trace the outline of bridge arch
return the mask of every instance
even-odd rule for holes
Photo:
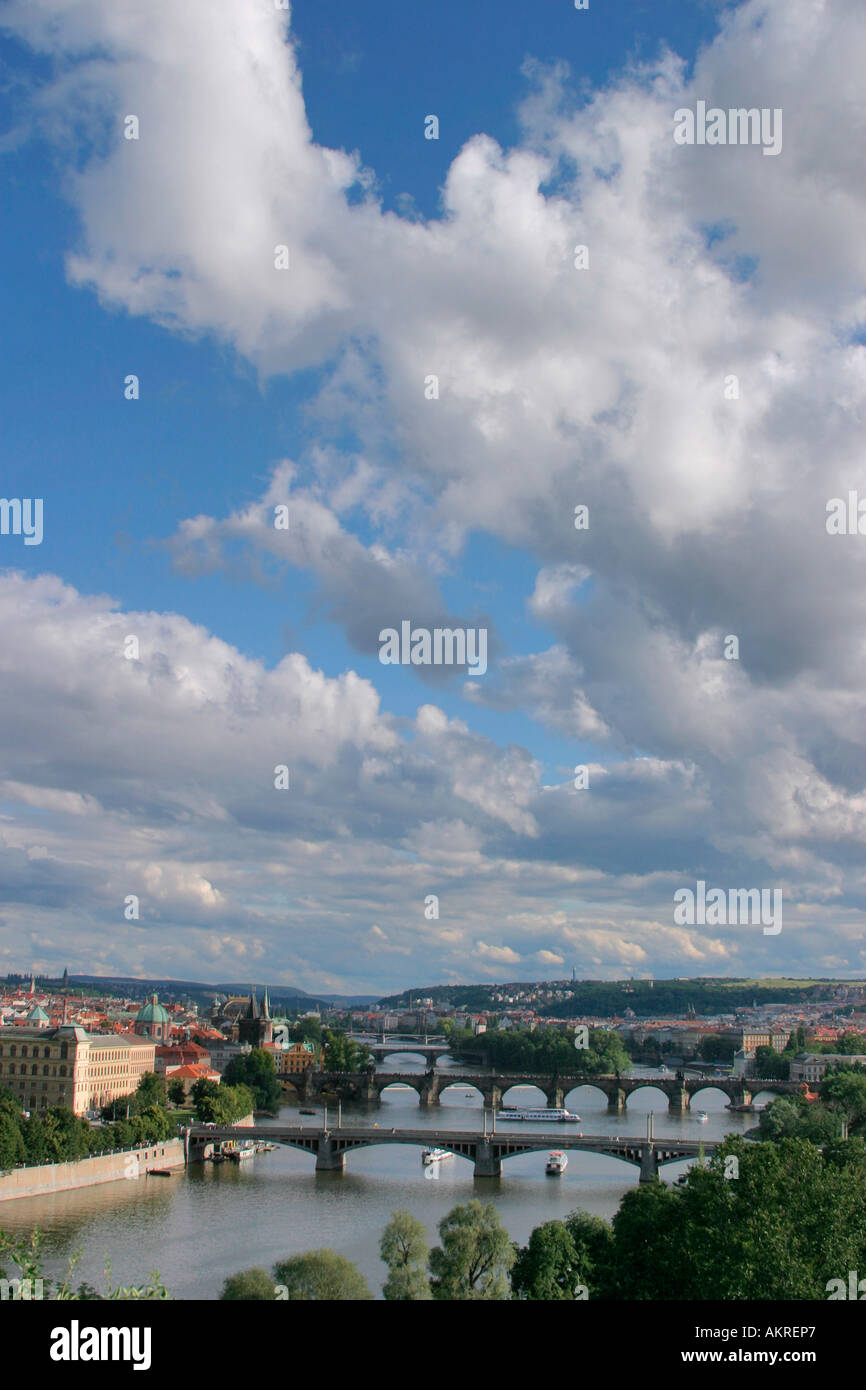
[[[380,1102],[391,1104],[402,1101],[412,1103],[418,1103],[424,1081],[424,1073],[419,1071],[416,1085],[413,1075],[404,1073],[389,1080],[387,1074],[382,1074],[376,1083]],[[414,1092],[414,1096],[410,1102],[409,1091]],[[386,1097],[387,1092],[393,1093]]]
[[[427,1053],[421,1046],[415,1047],[409,1044],[401,1047],[389,1047],[387,1051],[381,1051],[379,1054],[379,1060],[384,1061],[392,1060],[396,1058],[409,1057],[420,1060],[426,1067],[427,1063]]]
[[[693,1090],[690,1089],[690,1094],[691,1108],[698,1109],[704,1108],[698,1098],[704,1096],[706,1092],[711,1091],[722,1097],[724,1103],[727,1104],[730,1098],[730,1093],[727,1087],[710,1078],[703,1084],[699,1087]]]
[[[565,1093],[564,1102],[566,1108],[580,1110],[581,1105],[586,1109],[597,1109],[606,1108],[608,1103],[608,1097],[606,1089],[589,1081],[578,1083]]]
[[[646,1082],[641,1082],[637,1085],[629,1088],[624,1101],[625,1107],[640,1112],[655,1110],[668,1110],[670,1102],[667,1092],[649,1078]],[[639,1104],[632,1104],[638,1098]]]
[[[472,1098],[479,1104],[484,1104],[484,1094],[480,1088],[472,1082],[461,1080],[456,1075],[453,1080],[449,1080],[447,1084],[439,1088],[439,1103],[447,1104],[452,1103],[457,1099],[457,1095],[453,1094],[449,1096],[448,1092],[455,1093],[473,1093]]]
[[[547,1094],[539,1085],[523,1082],[515,1082],[502,1092],[502,1104],[515,1108],[536,1109],[547,1105]]]

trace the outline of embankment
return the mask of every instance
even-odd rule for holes
[[[184,1147],[182,1139],[169,1139],[136,1149],[120,1151],[64,1163],[37,1165],[0,1172],[0,1202],[28,1197],[33,1197],[120,1180],[135,1180],[145,1177],[149,1169],[171,1169],[184,1167]]]

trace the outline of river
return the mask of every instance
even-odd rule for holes
[[[559,1178],[546,1177],[544,1152],[506,1159],[501,1180],[473,1180],[471,1163],[458,1157],[439,1164],[436,1178],[426,1178],[418,1147],[383,1145],[349,1153],[344,1174],[315,1173],[313,1157],[287,1147],[257,1156],[245,1165],[197,1165],[172,1177],[123,1182],[0,1205],[0,1228],[24,1234],[37,1225],[44,1234],[45,1266],[52,1275],[62,1274],[70,1257],[79,1253],[75,1276],[103,1288],[106,1261],[115,1285],[142,1281],[156,1269],[174,1298],[214,1299],[227,1275],[257,1264],[269,1269],[277,1259],[318,1247],[331,1247],[357,1263],[378,1298],[386,1272],[377,1255],[380,1233],[394,1208],[409,1208],[426,1226],[431,1245],[437,1242],[436,1225],[453,1206],[474,1196],[493,1199],[512,1238],[524,1244],[533,1226],[580,1208],[610,1218],[625,1191],[638,1182],[638,1169],[606,1156],[571,1152],[566,1172]],[[653,1110],[655,1136],[702,1137],[710,1141],[754,1126],[755,1116],[726,1112],[724,1093],[708,1089],[694,1099],[692,1113],[670,1116],[664,1094],[647,1088],[629,1098],[627,1110],[617,1117],[608,1112],[603,1094],[585,1087],[568,1094],[565,1105],[581,1114],[583,1135],[645,1136],[647,1111]],[[389,1089],[379,1107],[343,1106],[343,1123],[461,1130],[481,1126],[481,1097],[464,1084],[450,1089],[439,1107],[420,1107],[414,1090]],[[421,1058],[408,1054],[389,1057],[385,1069],[404,1072],[425,1070]],[[510,1090],[507,1104],[545,1105],[543,1094],[531,1087]],[[282,1122],[321,1124],[321,1117],[302,1119],[294,1102],[281,1109]],[[663,1180],[673,1181],[688,1165],[674,1163],[661,1169]],[[652,1075],[649,1068],[634,1067],[630,1075]],[[709,1114],[705,1124],[697,1119],[699,1107]]]

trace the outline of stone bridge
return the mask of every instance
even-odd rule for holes
[[[579,1086],[592,1086],[606,1095],[609,1110],[619,1113],[626,1108],[629,1096],[647,1087],[658,1089],[666,1095],[670,1112],[689,1112],[692,1096],[706,1089],[722,1091],[730,1105],[748,1105],[759,1091],[769,1091],[779,1094],[795,1094],[800,1088],[800,1083],[785,1081],[711,1077],[703,1078],[588,1076],[578,1074],[553,1076],[516,1073],[457,1073],[429,1068],[424,1072],[381,1072],[372,1068],[360,1073],[326,1072],[309,1069],[302,1075],[288,1078],[304,1100],[332,1097],[355,1102],[379,1102],[386,1087],[397,1084],[409,1086],[417,1092],[420,1105],[439,1105],[442,1092],[449,1086],[473,1087],[480,1092],[485,1106],[498,1109],[506,1092],[514,1086],[535,1086],[545,1095],[548,1106],[562,1107],[569,1092]]]
[[[188,1163],[202,1160],[206,1147],[216,1141],[237,1138],[240,1132],[244,1140],[256,1139],[294,1147],[315,1155],[317,1171],[343,1172],[346,1154],[354,1149],[384,1144],[400,1144],[443,1148],[472,1162],[475,1178],[500,1177],[503,1159],[533,1151],[578,1150],[615,1157],[640,1169],[640,1182],[656,1180],[660,1166],[716,1153],[717,1143],[691,1140],[580,1136],[560,1132],[511,1134],[473,1131],[392,1129],[363,1127],[320,1129],[299,1126],[269,1125],[246,1127],[241,1131],[232,1127],[193,1125],[184,1131],[185,1155]]]

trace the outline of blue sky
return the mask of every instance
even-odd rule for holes
[[[857,202],[843,153],[836,169],[812,134],[824,83],[858,101],[833,68],[855,17],[847,0],[831,4],[808,94],[789,65],[791,38],[811,32],[806,3],[568,5],[294,1],[290,17],[244,2],[214,23],[197,2],[181,20],[167,2],[114,14],[107,0],[75,6],[13,0],[3,21],[2,408],[5,497],[43,496],[46,536],[38,548],[2,537],[10,580],[7,649],[18,704],[6,756],[9,968],[37,964],[188,975],[206,940],[210,978],[252,968],[309,988],[370,989],[506,974],[726,973],[863,970],[856,939],[863,888],[849,869],[866,766],[844,633],[859,608],[855,555],[826,547],[822,504],[852,473],[860,343],[837,330],[857,317],[862,278],[853,232],[808,207],[797,246],[798,200],[816,179]],[[783,949],[748,934],[724,942],[672,930],[671,892],[700,873],[784,889],[799,906]],[[420,622],[452,617],[489,626],[495,655],[479,682],[380,665],[374,635],[398,614]],[[705,95],[721,104],[786,105],[786,149],[777,161],[754,149],[676,150],[668,132],[674,109]],[[284,685],[299,711],[287,738],[306,803],[259,809],[238,768],[288,758],[256,719]],[[102,635],[116,625],[151,636],[141,676],[154,710],[147,716],[100,669]],[[130,754],[127,768],[69,744],[84,713]],[[415,910],[426,877],[454,895],[435,940]],[[213,713],[250,745],[223,764],[201,732]],[[276,549],[267,516],[282,487],[291,504],[292,537]],[[137,883],[152,933],[111,916]],[[58,606],[48,575],[75,592],[55,639],[22,600],[48,623]],[[265,263],[279,235],[292,241],[293,268],[279,284]],[[745,404],[724,414],[715,382],[737,367]],[[357,876],[309,868],[349,845],[358,856]],[[568,770],[580,762],[598,769],[594,798],[578,800]],[[797,277],[810,246],[835,267],[831,276]],[[573,242],[589,242],[593,266],[583,280],[569,266]],[[745,648],[736,670],[721,660],[721,639],[733,630]],[[590,533],[575,534],[569,516],[576,501],[591,502]],[[423,404],[420,382],[436,364],[443,398]],[[123,113],[140,110],[141,140],[119,138]],[[179,747],[175,779],[147,738]],[[823,473],[805,445],[826,435]],[[46,681],[43,638],[63,669]],[[140,400],[123,399],[126,374],[140,377]],[[439,115],[440,139],[422,138],[427,114]],[[285,878],[265,879],[284,854]],[[407,854],[419,874],[400,882]]]

